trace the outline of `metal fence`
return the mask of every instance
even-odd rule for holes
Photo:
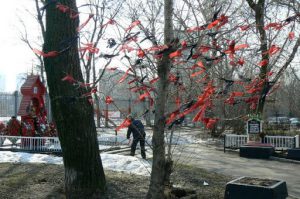
[[[267,143],[272,144],[275,148],[275,150],[284,150],[296,148],[299,148],[299,135],[295,135],[297,136],[265,136],[264,140],[262,140],[262,143]],[[247,135],[226,134],[225,134],[224,139],[224,153],[226,148],[233,149],[237,149],[241,147],[243,145],[249,142],[249,136]]]
[[[60,143],[58,137],[31,137],[11,136],[0,136],[0,150],[3,149],[17,149],[27,151],[51,152],[60,152],[61,148]],[[9,144],[5,144],[5,140],[9,140]]]
[[[14,136],[10,136],[0,135],[0,151],[3,150],[27,151],[42,152],[61,152],[61,146],[58,137],[34,137]],[[121,136],[117,135],[113,136],[105,136],[101,135],[97,138],[100,150],[107,149],[118,146],[128,146],[127,140],[125,136]]]
[[[269,143],[273,145],[273,146],[279,150],[284,150],[292,148],[298,148],[299,146],[299,135],[295,135],[297,136],[265,136],[263,140],[263,143]]]
[[[12,116],[17,116],[17,115],[20,105],[22,98],[22,94],[16,91],[12,93],[2,92],[0,92],[0,117],[7,118],[11,117]],[[47,112],[47,116],[49,121],[53,121],[52,120],[51,108],[49,95],[47,94],[45,98],[45,104]]]

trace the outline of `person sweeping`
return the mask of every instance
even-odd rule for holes
[[[130,136],[132,133],[133,139],[131,146],[131,151],[130,155],[133,156],[135,155],[136,147],[139,141],[141,149],[141,155],[143,159],[146,159],[145,146],[145,140],[146,134],[145,132],[143,123],[140,121],[142,120],[134,119],[132,115],[128,115],[127,118],[128,119],[132,122],[131,123],[128,127],[127,134],[127,139],[130,139]]]

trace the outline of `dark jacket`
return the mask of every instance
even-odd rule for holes
[[[132,132],[133,135],[133,138],[136,139],[144,139],[145,137],[145,135],[144,126],[140,120],[133,120],[129,127],[128,128],[127,135],[127,139],[129,139]]]

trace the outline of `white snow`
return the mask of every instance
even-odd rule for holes
[[[146,160],[140,158],[130,156],[119,155],[115,154],[109,154],[101,153],[101,157],[104,169],[117,171],[135,174],[139,175],[150,176],[151,168],[151,164]],[[35,163],[58,164],[63,164],[62,157],[58,157],[50,155],[40,154],[35,154],[20,152],[16,152],[0,151],[0,163],[8,162],[13,163]],[[178,130],[174,133],[173,142],[177,144],[176,148],[177,147],[185,147],[186,144],[197,143],[206,143],[200,138],[195,137],[199,130],[182,129]],[[126,130],[128,129],[123,129],[118,132],[116,137],[114,129],[104,128],[98,130],[98,141],[111,142],[117,142],[122,145],[128,145],[128,141],[126,138]],[[151,143],[152,131],[150,128],[146,129],[147,139],[147,143]],[[109,148],[113,146],[108,146],[100,145],[100,149]]]
[[[151,168],[151,164],[146,160],[135,157],[121,155],[111,154],[101,154],[101,157],[104,169],[116,171],[120,171],[134,174],[139,175],[150,176]],[[62,157],[58,157],[50,155],[40,154],[34,154],[21,152],[17,152],[1,151],[0,154],[0,163],[35,163],[58,164],[63,164],[63,160]]]

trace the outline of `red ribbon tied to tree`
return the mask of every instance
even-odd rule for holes
[[[131,30],[136,26],[140,25],[141,23],[141,21],[137,20],[133,22],[132,22],[130,26],[124,30],[127,32]]]
[[[65,76],[65,77],[60,80],[65,81],[66,81],[70,83],[74,83],[77,81],[72,77],[74,76],[72,76],[68,74],[68,75]]]
[[[56,51],[51,51],[47,53],[41,51],[36,49],[33,49],[33,52],[38,55],[40,55],[46,58],[49,57],[54,57],[58,55],[59,53]]]
[[[106,104],[110,104],[114,102],[114,101],[111,96],[106,96],[105,102]]]
[[[77,33],[78,32],[84,28],[88,23],[90,20],[94,15],[92,14],[90,14],[88,18],[84,23],[77,27],[76,31],[77,29]]]
[[[116,132],[123,128],[128,128],[126,127],[130,126],[131,122],[131,120],[127,118],[115,129]]]
[[[169,54],[169,58],[171,58],[171,59],[176,57],[180,57],[182,55],[182,51],[180,50],[176,50],[176,51]]]
[[[289,32],[288,37],[291,42],[295,37],[295,33],[293,32]]]
[[[258,66],[264,67],[268,65],[268,63],[269,63],[267,59],[262,60],[259,64],[258,62]]]

